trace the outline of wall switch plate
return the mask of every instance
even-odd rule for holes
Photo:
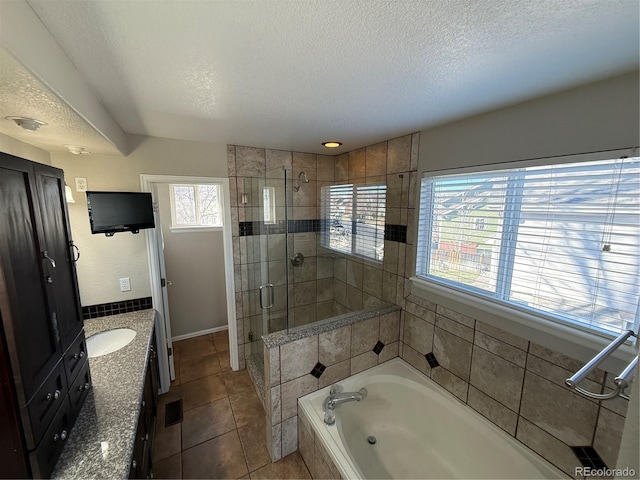
[[[130,291],[131,289],[130,283],[130,279],[131,278],[127,277],[125,278],[121,278],[119,279],[120,289],[121,292]]]
[[[87,183],[87,179],[83,177],[75,177],[75,179],[76,191],[81,192],[87,191],[88,187]]]

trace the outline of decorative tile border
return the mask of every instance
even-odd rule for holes
[[[407,226],[403,225],[386,224],[384,234],[384,240],[402,243],[407,243]]]
[[[123,301],[106,303],[87,306],[82,306],[82,312],[83,320],[132,312],[149,309],[153,307],[151,297],[144,297],[135,299]]]

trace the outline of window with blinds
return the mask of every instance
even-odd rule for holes
[[[613,334],[629,328],[637,331],[639,323],[640,227],[640,158],[621,159],[427,177],[422,178],[416,270],[419,277],[566,323]]]
[[[323,246],[340,252],[361,256],[375,260],[382,261],[384,253],[384,240],[386,189],[386,185],[359,185],[348,184],[322,187],[322,223],[321,242]]]

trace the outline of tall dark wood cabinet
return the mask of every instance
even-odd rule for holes
[[[0,405],[2,412],[0,423],[0,478],[45,477],[50,475],[89,388],[90,380],[74,259],[74,249],[71,237],[65,195],[63,171],[0,152],[0,383]]]

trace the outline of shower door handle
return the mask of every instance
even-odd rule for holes
[[[274,305],[274,284],[268,284],[260,286],[259,290],[259,296],[260,308],[264,310],[272,308]],[[269,304],[265,306],[263,302],[263,289],[267,289],[269,293]]]

